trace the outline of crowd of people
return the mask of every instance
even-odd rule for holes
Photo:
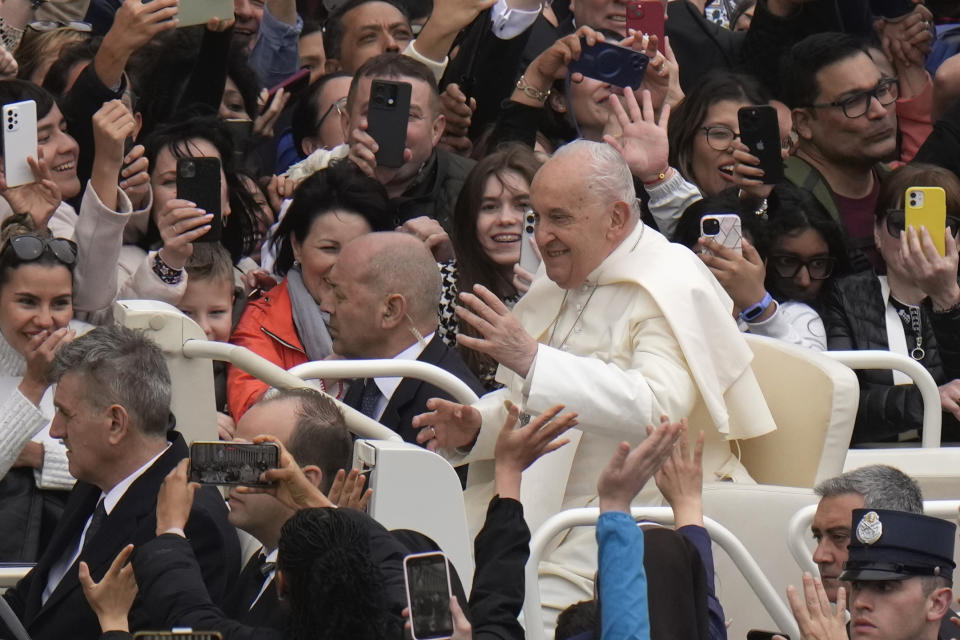
[[[476,565],[469,596],[451,564],[452,638],[524,638],[520,621],[530,532],[563,508],[599,506],[597,528],[576,527],[550,546],[539,568],[546,633],[558,638],[727,638],[700,495],[704,481],[752,482],[732,442],[762,436],[778,428],[753,370],[746,332],[812,350],[886,350],[918,361],[939,385],[944,443],[960,443],[960,9],[953,0],[649,0],[570,0],[234,0],[233,14],[186,20],[185,0],[1,0],[0,105],[35,106],[37,147],[25,161],[33,181],[0,181],[0,561],[36,565],[3,599],[32,639],[122,637],[133,631],[184,626],[220,631],[224,638],[400,638],[409,624],[403,558],[438,546],[420,531],[389,531],[364,513],[371,495],[352,465],[353,440],[337,400],[451,462],[462,482]],[[960,636],[950,611],[955,527],[925,515],[917,483],[894,468],[868,466],[823,483],[813,529],[819,573],[787,593],[804,639],[945,639]],[[187,481],[188,449],[171,412],[171,379],[161,351],[143,334],[114,324],[113,303],[128,298],[173,304],[213,341],[237,344],[286,369],[308,361],[390,359],[426,362],[452,373],[481,398],[468,407],[430,383],[411,378],[323,379],[313,389],[277,390],[237,366],[214,363],[218,437],[277,444],[281,465],[265,473],[266,487],[234,487],[227,496]],[[908,446],[921,440],[924,408],[919,390],[899,371],[857,371],[861,393],[850,446]],[[782,172],[740,123],[758,109],[775,117]],[[674,508],[675,528],[634,525],[630,507],[665,503]],[[916,223],[907,192],[922,187],[945,218]],[[6,115],[4,154],[14,153],[15,117]],[[238,529],[261,549],[242,561]],[[0,636],[21,637],[4,615]],[[706,231],[719,218],[728,237]]]

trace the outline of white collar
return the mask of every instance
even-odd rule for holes
[[[392,358],[400,360],[417,360],[426,347],[433,339],[435,332],[425,335],[422,343],[418,340]],[[388,400],[390,399],[403,378],[399,377],[380,377],[373,380],[384,397]]]
[[[151,467],[154,463],[171,445],[169,442],[166,447],[154,456],[143,465],[118,483],[111,489],[106,494],[103,498],[105,512],[109,515],[118,502],[122,499],[125,493],[129,488],[145,471]]]

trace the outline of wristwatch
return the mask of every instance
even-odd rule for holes
[[[765,295],[761,301],[750,306],[743,310],[740,314],[740,318],[744,321],[749,323],[761,316],[774,302],[772,297],[769,292],[765,292]]]

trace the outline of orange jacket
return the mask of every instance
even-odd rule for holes
[[[294,323],[290,298],[285,280],[260,298],[248,304],[229,342],[248,349],[285,369],[289,369],[308,360]],[[231,365],[227,369],[227,402],[229,411],[234,420],[239,420],[249,407],[258,401],[269,386],[255,377]]]

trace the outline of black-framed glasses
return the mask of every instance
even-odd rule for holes
[[[899,96],[899,86],[897,78],[883,78],[873,89],[858,92],[843,99],[826,103],[817,103],[806,106],[814,108],[841,108],[845,116],[852,119],[861,117],[867,113],[872,99],[876,99],[883,107],[890,106]]]
[[[92,24],[80,21],[73,21],[65,22],[46,20],[39,20],[33,21],[27,24],[27,28],[39,32],[48,32],[61,29],[75,31],[83,33],[92,33]]]
[[[810,278],[814,280],[825,280],[832,274],[836,264],[836,259],[828,256],[816,257],[809,260],[804,260],[794,255],[771,255],[769,261],[781,278],[795,278],[802,268],[806,268]]]
[[[740,138],[740,134],[736,133],[731,129],[724,125],[714,125],[710,126],[700,127],[705,133],[708,145],[713,149],[717,151],[725,151],[729,149],[735,139]]]
[[[887,231],[890,236],[899,239],[902,232],[906,229],[905,213],[904,209],[889,209],[886,211],[885,226]],[[949,215],[946,219],[946,225],[950,230],[951,234],[955,237],[960,233],[960,219]]]
[[[324,122],[333,110],[337,110],[338,115],[342,114],[342,110],[346,107],[347,97],[344,97],[337,100],[331,104],[318,121],[315,127],[316,131],[320,129]]]
[[[31,262],[40,258],[47,250],[59,261],[66,266],[71,267],[75,265],[77,260],[77,245],[73,241],[62,238],[51,238],[41,237],[35,234],[22,234],[10,238],[3,247],[2,252],[12,250],[20,262]]]

